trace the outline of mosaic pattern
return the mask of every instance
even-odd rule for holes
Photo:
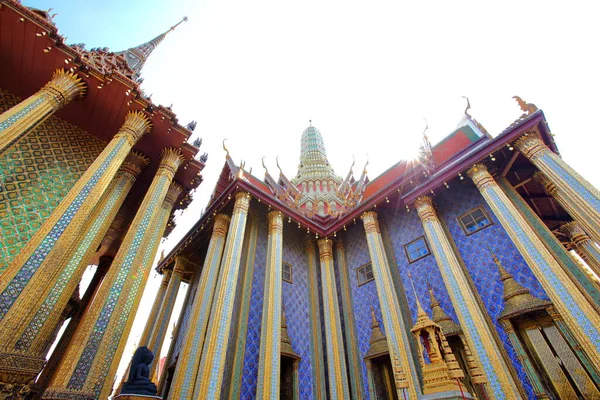
[[[363,227],[358,224],[349,229],[344,239],[346,250],[347,263],[353,301],[359,357],[361,361],[362,381],[365,398],[369,400],[370,392],[369,394],[368,378],[366,364],[363,359],[364,355],[368,352],[371,333],[371,313],[370,306],[374,307],[376,317],[380,323],[381,329],[385,333],[377,291],[376,285],[374,280],[358,287],[356,268],[370,261],[366,238]]]
[[[0,274],[29,239],[33,236],[56,207],[104,148],[106,143],[78,128],[56,117],[51,117],[0,155]],[[0,113],[21,101],[17,97],[0,90]]]
[[[29,104],[0,123],[0,133],[12,126],[15,123],[42,104],[48,100],[43,96],[39,96],[33,101]],[[52,110],[48,110],[49,113]]]
[[[63,269],[52,290],[45,299],[42,305],[24,331],[21,337],[14,348],[23,352],[29,348],[38,334],[62,293],[63,289],[71,278],[76,269],[89,249],[89,247],[108,216],[112,214],[113,208],[121,196],[124,188],[130,184],[124,179],[120,179],[103,208],[91,225],[86,236],[66,265]]]
[[[66,210],[39,245],[34,251],[31,256],[24,264],[4,291],[0,296],[0,318],[4,317],[18,296],[34,274],[39,266],[50,252],[79,209],[108,167],[112,164],[113,160],[120,151],[123,146],[127,144],[127,139],[122,137],[119,141],[105,158],[98,168],[74,199]]]
[[[198,286],[200,274],[196,274],[194,281],[190,289],[190,294],[188,298],[189,300],[185,307],[182,311],[182,319],[180,328],[177,336],[173,345],[173,349],[171,353],[171,357],[168,361],[168,365],[172,365],[177,359],[183,345],[183,341],[185,338],[192,310],[193,304],[193,300],[195,296]]]
[[[129,275],[140,246],[144,238],[150,227],[150,221],[159,202],[164,195],[164,191],[160,190],[155,190],[140,222],[139,228],[136,232],[128,250],[127,254],[124,258],[116,278],[112,285],[101,312],[97,319],[93,330],[84,349],[75,369],[75,371],[66,388],[80,390],[82,389],[92,364],[105,333],[126,281]],[[165,175],[159,175],[156,187],[166,187],[170,181]],[[129,282],[131,286],[135,288],[135,283]]]

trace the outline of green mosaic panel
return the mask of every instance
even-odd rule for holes
[[[4,270],[27,241],[34,235],[81,176],[105,147],[106,143],[75,126],[56,117],[50,117],[37,128],[12,146],[0,156],[0,274]],[[0,89],[0,113],[19,103],[20,99]]]

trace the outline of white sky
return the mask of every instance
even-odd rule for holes
[[[280,155],[280,163],[289,178],[296,174],[302,133],[310,118],[323,135],[330,161],[338,175],[345,175],[355,154],[357,161],[355,172],[359,174],[368,152],[370,156],[369,175],[372,179],[396,162],[414,154],[422,135],[423,117],[427,117],[433,144],[453,130],[466,106],[461,96],[470,97],[472,115],[495,136],[522,113],[511,96],[518,95],[544,110],[563,158],[597,187],[600,183],[600,175],[595,165],[599,141],[595,119],[600,89],[598,50],[600,31],[598,3],[535,1],[472,2],[328,1],[240,1],[210,0],[199,2],[190,0],[177,3],[190,20],[171,33],[150,58],[143,72],[145,92],[152,93],[153,102],[172,106],[183,126],[192,119],[199,122],[193,137],[203,137],[202,151],[210,154],[196,198],[163,247],[167,253],[197,220],[211,193],[225,158],[220,144],[225,137],[234,160],[244,159],[255,175],[264,176],[260,161],[263,155],[272,174],[276,175],[275,157]],[[152,278],[149,283],[121,365],[126,366],[139,339],[160,279]],[[140,25],[150,39],[174,21],[162,21],[159,27]]]

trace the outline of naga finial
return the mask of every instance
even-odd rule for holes
[[[462,98],[466,99],[467,104],[465,109],[464,111],[465,115],[469,116],[469,117],[471,116],[469,112],[468,111],[471,107],[469,99],[467,96],[462,96]]]
[[[368,166],[369,162],[369,157],[368,153],[365,153],[367,158],[367,160],[364,166],[363,170],[366,175],[367,172],[366,167]]]
[[[223,139],[223,150],[226,151],[226,158],[229,158],[230,157],[229,150],[226,148],[225,143],[225,141],[228,139]]]
[[[283,174],[283,172],[278,162],[278,155],[276,158],[276,164],[280,172],[280,174],[284,175]]]
[[[423,134],[424,137],[426,137],[426,131],[429,129],[428,124],[426,117],[423,117],[423,118],[425,122],[425,127],[422,134]]]
[[[268,174],[268,170],[264,162],[265,157],[263,155],[262,160],[262,165],[265,170],[265,173]]]
[[[537,106],[536,106],[532,103],[528,103],[522,99],[518,96],[513,96],[513,97],[517,102],[521,110],[524,112],[522,116],[523,117],[533,114],[534,112],[538,110]]]

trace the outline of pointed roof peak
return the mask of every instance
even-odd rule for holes
[[[142,44],[117,53],[124,57],[128,65],[138,77],[146,61],[154,49],[163,41],[167,34],[174,30],[182,23],[188,20],[188,18],[184,16],[179,22],[166,31],[147,42]]]

